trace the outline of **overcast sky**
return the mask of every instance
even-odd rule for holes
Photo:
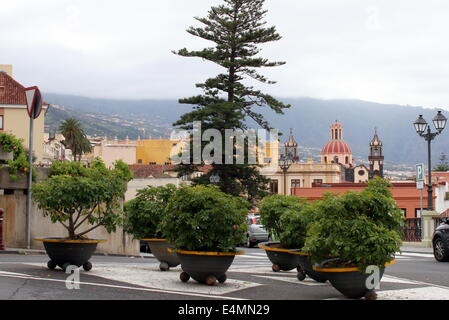
[[[216,74],[219,69],[212,64],[195,58],[185,58],[174,55],[170,51],[181,48],[200,49],[212,44],[195,38],[184,31],[191,25],[197,25],[194,16],[205,16],[210,6],[222,2],[218,0],[132,0],[126,1],[104,0],[15,0],[0,2],[0,64],[13,64],[16,79],[25,85],[37,85],[45,92],[72,94],[95,97],[126,98],[178,98],[199,93],[194,84]],[[353,98],[385,103],[394,103],[449,108],[449,2],[444,0],[378,0],[369,1],[351,0],[266,0],[268,24],[275,25],[284,39],[263,46],[262,56],[288,62],[284,66],[262,71],[268,76],[277,81],[276,85],[261,87],[267,92],[280,97]]]

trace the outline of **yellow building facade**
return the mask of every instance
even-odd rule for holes
[[[0,65],[0,132],[4,132],[12,134],[18,138],[23,139],[25,148],[28,149],[29,145],[29,131],[30,119],[27,112],[25,91],[25,87],[12,78],[12,67],[10,66]],[[44,141],[44,122],[45,114],[47,110],[47,106],[44,106],[40,116],[34,120],[33,141],[33,152],[37,159],[36,162],[39,163],[43,161]]]

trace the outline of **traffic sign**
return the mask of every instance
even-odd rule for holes
[[[423,190],[424,188],[424,181],[417,181],[416,184],[416,188],[419,190]]]
[[[35,119],[40,115],[42,108],[42,96],[38,87],[34,86],[34,87],[27,88],[25,89],[27,104],[27,108],[29,117]]]
[[[416,167],[416,181],[424,181],[424,164],[417,164]]]

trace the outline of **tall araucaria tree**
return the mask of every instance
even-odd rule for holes
[[[188,98],[180,99],[178,103],[196,105],[192,111],[183,115],[174,125],[186,130],[193,130],[193,122],[200,122],[202,132],[208,129],[217,129],[222,133],[223,161],[219,163],[212,163],[212,170],[207,174],[193,181],[197,184],[209,184],[211,176],[218,176],[220,181],[216,183],[224,192],[236,195],[244,195],[250,200],[256,200],[266,194],[268,179],[259,174],[258,167],[245,161],[241,164],[224,164],[225,151],[224,134],[225,129],[235,129],[248,130],[246,120],[251,119],[264,129],[271,129],[261,113],[257,112],[254,108],[267,107],[279,114],[283,114],[283,109],[289,107],[268,94],[247,85],[243,81],[250,78],[264,84],[275,84],[257,71],[256,69],[280,66],[286,62],[272,62],[265,58],[258,56],[261,50],[260,45],[282,39],[274,27],[267,27],[264,19],[267,11],[263,9],[264,0],[223,0],[223,4],[211,8],[206,18],[194,18],[203,25],[199,27],[190,27],[187,32],[197,37],[213,42],[214,46],[197,51],[191,51],[184,48],[173,53],[185,57],[197,57],[214,63],[223,68],[224,72],[195,86],[203,90],[202,94]],[[178,171],[181,176],[195,171],[196,166],[190,163],[179,166]],[[246,152],[248,147],[248,138],[245,142]],[[203,141],[201,151],[206,145]]]

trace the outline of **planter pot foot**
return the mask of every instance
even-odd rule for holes
[[[190,275],[185,272],[182,272],[180,275],[180,280],[183,282],[188,282],[190,278]]]
[[[304,281],[306,277],[306,273],[302,270],[299,270],[297,273],[297,279],[300,281]]]
[[[92,263],[90,262],[85,262],[87,263],[83,264],[83,267],[85,271],[90,271],[92,268]]]
[[[166,262],[161,262],[159,266],[160,270],[163,271],[168,271],[170,268],[168,263]]]
[[[57,265],[53,260],[49,260],[47,264],[48,269],[53,270],[55,269]]]
[[[216,284],[217,278],[213,275],[211,275],[207,277],[205,281],[207,285],[212,286],[214,286]]]
[[[272,267],[273,272],[279,272],[281,271],[281,267],[279,265],[275,264],[273,264]]]
[[[226,282],[227,278],[227,275],[225,274],[219,278],[218,281],[219,283],[223,283]]]
[[[365,294],[365,299],[368,300],[377,300],[377,296],[378,297],[376,292],[373,290],[374,291],[370,291]]]

